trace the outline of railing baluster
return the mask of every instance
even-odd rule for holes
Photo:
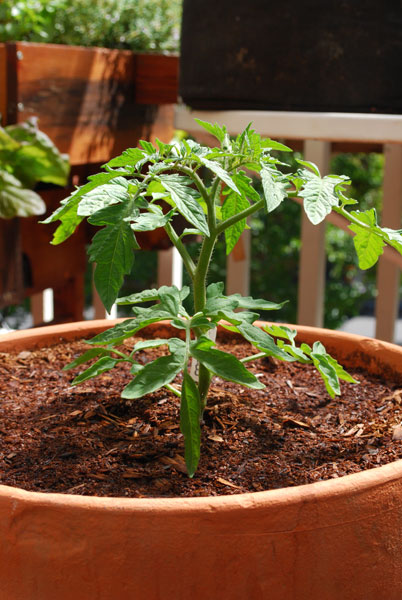
[[[250,251],[251,241],[250,230],[245,230],[236,245],[232,252],[227,258],[226,291],[227,294],[239,293],[246,296],[249,294],[250,274]]]
[[[382,256],[379,262],[377,274],[377,285],[378,293],[376,303],[376,338],[388,341],[393,341],[395,332],[395,322],[397,315],[401,269],[393,263],[388,261]],[[402,212],[402,146],[398,144],[384,144],[385,166],[383,188],[383,205],[381,225],[396,229],[401,228]]]
[[[301,248],[299,264],[298,307],[298,313],[297,320],[300,325],[323,326],[325,279],[325,223],[313,226],[303,211],[301,226]],[[304,159],[316,163],[322,175],[328,173],[329,167],[331,145],[328,141],[306,140],[304,144]]]

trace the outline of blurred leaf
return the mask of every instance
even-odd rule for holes
[[[45,204],[40,196],[33,191],[22,187],[21,183],[12,174],[0,169],[0,218],[8,219],[16,217],[26,217],[43,214],[46,209]]]

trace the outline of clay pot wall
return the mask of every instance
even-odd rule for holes
[[[401,531],[402,527],[402,460],[386,466],[328,481],[292,488],[240,495],[205,498],[147,499],[98,498],[56,494],[32,493],[0,485],[0,600],[86,600],[94,598],[101,600],[219,600],[379,600],[400,600],[402,581]],[[386,371],[402,378],[402,348],[358,336],[298,326],[299,338],[309,342],[318,338],[347,365],[365,364],[374,372]],[[42,345],[91,335],[111,325],[110,321],[95,321],[8,334],[0,339],[0,352],[35,348]]]

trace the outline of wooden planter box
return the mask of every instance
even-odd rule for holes
[[[127,51],[17,42],[0,44],[0,111],[3,116],[3,123],[17,123],[33,116],[38,116],[40,128],[49,135],[60,150],[69,154],[72,165],[104,162],[128,147],[135,146],[140,138],[150,139],[158,122],[158,105],[175,103],[177,98],[178,76],[178,56],[136,54]],[[162,114],[159,126],[166,127],[166,116]]]
[[[200,0],[184,0],[181,47],[180,94],[186,104],[197,109],[242,109],[402,113],[402,6],[400,2],[389,2],[346,0],[342,2],[313,0],[302,2],[287,0],[279,3],[265,0],[252,0],[246,3],[239,0],[220,0],[210,12]]]
[[[152,141],[157,137],[168,142],[173,134],[173,105],[176,101],[178,85],[178,56],[136,54],[124,51],[17,42],[0,44],[0,112],[3,124],[19,123],[33,116],[39,117],[39,127],[48,135],[61,151],[69,154],[72,167],[72,180],[75,185],[84,183],[87,177],[98,170],[100,165],[129,147],[135,147],[140,139]],[[0,222],[0,308],[21,302],[23,298],[53,286],[55,297],[55,317],[57,321],[81,320],[84,303],[84,275],[86,264],[86,247],[90,233],[83,227],[66,243],[56,247],[49,246],[54,228],[38,224],[38,217]],[[170,243],[162,231],[143,233],[140,243],[146,248],[166,248]],[[50,213],[56,208],[60,200],[68,196],[69,189],[55,189],[42,193]]]

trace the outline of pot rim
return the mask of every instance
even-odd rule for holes
[[[193,512],[230,510],[242,510],[249,506],[271,506],[296,504],[314,498],[324,498],[335,495],[340,496],[359,494],[364,490],[379,487],[402,478],[402,458],[388,464],[337,478],[298,486],[263,491],[229,495],[196,497],[139,498],[81,496],[70,494],[28,491],[10,486],[0,485],[0,498],[9,497],[16,501],[30,502],[35,505],[53,505],[104,510],[126,510],[130,512],[139,512],[153,510],[172,512]],[[126,319],[102,319],[46,326],[29,330],[22,330],[5,334],[0,337],[0,353],[24,349],[33,349],[41,346],[42,342],[50,336],[57,343],[63,340],[77,339],[86,335],[91,335]],[[342,340],[355,344],[368,346],[370,353],[382,352],[387,358],[389,354],[400,356],[398,367],[402,375],[402,347],[386,342],[350,333],[306,326],[290,325],[303,335],[329,339],[333,341]],[[255,324],[261,325],[267,322],[259,321]]]

